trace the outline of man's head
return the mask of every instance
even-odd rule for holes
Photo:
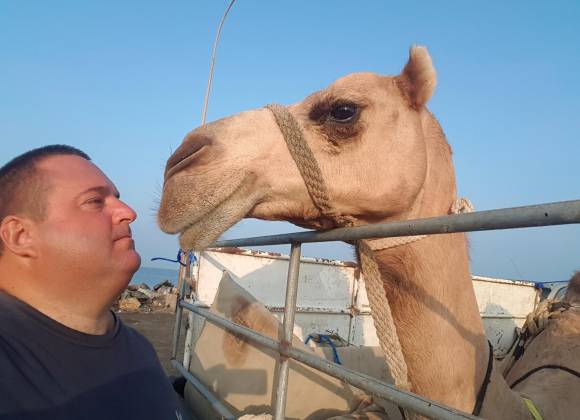
[[[45,217],[46,207],[46,198],[49,188],[49,181],[43,172],[38,169],[37,163],[50,156],[64,155],[78,156],[90,162],[90,157],[78,149],[65,145],[50,145],[28,151],[16,157],[0,168],[0,222],[9,215],[21,215],[39,221]],[[3,241],[0,240],[0,256],[4,248]]]
[[[137,218],[135,212],[119,199],[119,194],[115,186],[86,154],[72,147],[56,145],[33,150],[17,157],[0,169],[0,240],[2,247],[0,258],[0,287],[16,295],[28,286],[51,290],[55,293],[68,293],[72,296],[101,296],[101,301],[122,290],[140,265],[140,258],[135,250],[129,225]],[[26,285],[6,276],[7,272],[30,280]]]

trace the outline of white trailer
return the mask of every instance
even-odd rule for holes
[[[341,337],[347,346],[379,346],[371,315],[363,277],[355,262],[308,258],[301,258],[294,334],[304,341],[311,334],[333,334]],[[199,304],[210,306],[213,302],[224,270],[230,273],[237,283],[245,289],[280,319],[283,312],[289,257],[281,254],[233,248],[221,248],[201,253],[194,275],[197,281],[197,299]],[[477,300],[487,336],[493,346],[496,357],[503,356],[514,341],[516,328],[523,325],[526,315],[533,310],[539,299],[539,294],[533,282],[485,277],[473,275],[473,282]]]

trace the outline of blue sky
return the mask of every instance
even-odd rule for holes
[[[293,103],[348,73],[361,70],[395,75],[404,66],[409,46],[416,43],[428,46],[438,72],[439,86],[429,106],[440,121],[453,148],[460,195],[468,196],[479,210],[580,198],[580,117],[578,71],[580,64],[580,5],[577,1],[447,2],[317,1],[273,2],[238,0],[226,23],[219,49],[208,121],[272,102]],[[177,238],[160,233],[154,221],[165,161],[188,131],[199,125],[213,39],[227,1],[21,2],[0,1],[0,165],[27,149],[53,143],[67,143],[85,150],[118,186],[124,198],[140,215],[134,226],[135,237],[146,266],[152,256],[173,256],[177,249]],[[580,267],[580,225],[470,234],[472,269],[475,274],[545,281],[566,279]],[[292,225],[245,220],[225,234],[229,238],[295,231]],[[352,250],[344,244],[307,245],[304,254],[352,260]]]

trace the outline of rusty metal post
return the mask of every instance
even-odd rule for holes
[[[287,281],[285,305],[282,336],[280,342],[280,352],[285,353],[292,345],[293,331],[296,307],[299,274],[301,250],[301,244],[292,242]],[[278,370],[278,380],[276,388],[276,397],[274,409],[274,420],[282,420],[285,418],[285,413],[288,385],[289,367],[290,359],[283,354],[280,354],[280,360]]]
[[[175,321],[172,345],[171,359],[176,359],[178,350],[178,346],[182,320],[183,308],[180,304],[180,301],[184,300],[186,289],[187,291],[187,277],[190,276],[191,270],[190,257],[190,253],[183,252],[180,257],[179,282],[178,280],[179,289],[175,317]]]
[[[183,366],[187,369],[189,369],[194,338],[196,340],[200,332],[201,331],[194,331],[195,317],[196,316],[193,312],[189,311],[186,326],[183,361]],[[198,263],[193,265],[190,270],[190,296],[189,303],[193,304],[197,299],[198,286],[199,268],[199,264],[201,261],[201,255],[197,259]],[[193,271],[196,266],[198,272],[194,275]]]

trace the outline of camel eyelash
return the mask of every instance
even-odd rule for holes
[[[364,105],[358,104],[357,102],[350,100],[335,98],[329,98],[312,105],[308,114],[309,119],[319,124],[329,123],[327,122],[342,124],[355,124],[361,112],[364,108]]]
[[[323,101],[315,104],[311,107],[308,116],[310,120],[319,123],[323,123],[326,116],[332,104],[328,101]]]

